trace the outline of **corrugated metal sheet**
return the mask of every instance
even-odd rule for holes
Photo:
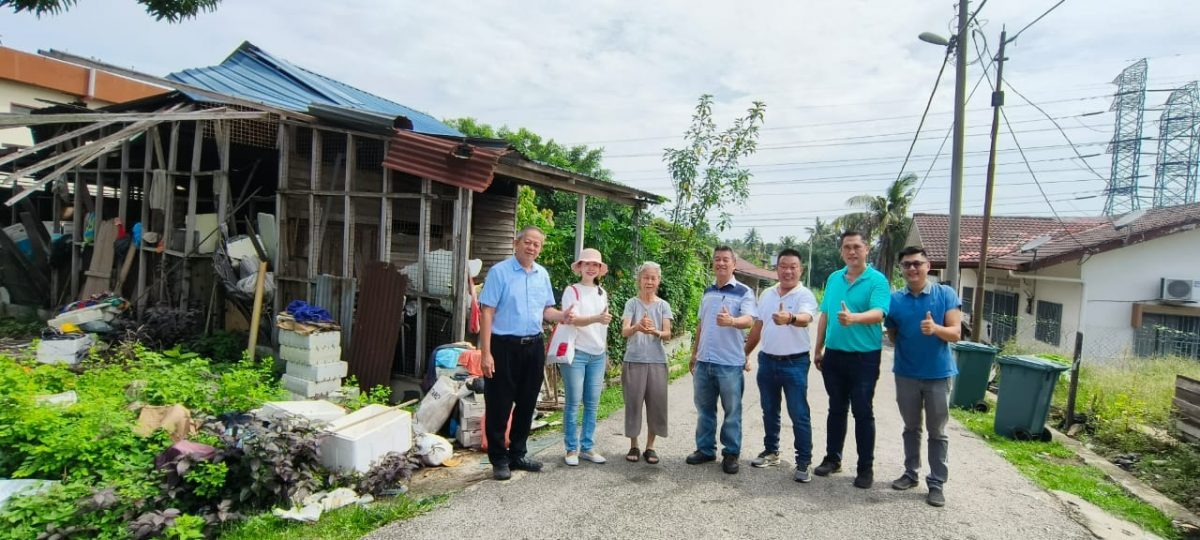
[[[494,168],[501,155],[501,151],[398,129],[389,141],[384,163],[385,167],[459,187],[467,188],[477,193],[483,192],[492,182]],[[454,154],[464,145],[469,149],[469,157],[458,157]]]
[[[403,116],[411,120],[415,131],[435,135],[462,136],[460,132],[442,123],[432,116],[310,71],[273,56],[249,42],[245,42],[218,66],[189,69],[167,75],[168,79],[216,92],[299,112],[307,112],[311,104],[332,105],[395,117]],[[198,101],[208,101],[207,97],[188,93],[189,97]]]
[[[354,334],[350,345],[349,372],[357,378],[361,390],[365,391],[377,385],[390,385],[390,374],[403,317],[407,278],[400,273],[397,267],[389,263],[375,261],[366,265],[360,283],[357,307],[354,318]]]

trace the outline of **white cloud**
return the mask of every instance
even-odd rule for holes
[[[758,225],[768,240],[786,234],[801,235],[814,216],[837,216],[849,194],[880,191],[898,171],[943,53],[914,39],[922,30],[946,34],[955,14],[950,2],[841,0],[719,3],[602,1],[570,4],[545,1],[516,3],[491,0],[428,3],[354,0],[342,2],[225,0],[217,11],[176,26],[153,21],[131,0],[85,1],[58,17],[11,16],[2,43],[20,49],[57,48],[158,74],[218,63],[244,39],[299,65],[441,117],[474,116],[487,123],[523,126],[565,142],[590,142],[667,137],[605,144],[618,180],[668,194],[670,186],[659,158],[663,147],[678,143],[698,94],[717,94],[717,116],[723,125],[759,98],[769,105],[759,153],[747,162],[757,165],[751,209],[738,211],[734,235]],[[1200,39],[1195,33],[1200,14],[1183,0],[1141,3],[1134,9],[1120,0],[1073,0],[1066,3],[1011,44],[1005,78],[1056,117],[1108,110],[1111,81],[1126,64],[1150,56],[1150,87],[1172,87],[1200,76],[1193,67]],[[1064,200],[1096,193],[1105,185],[1072,161],[1061,135],[1033,109],[1009,92],[1007,111],[1024,147],[1057,146],[1027,152],[1057,210],[1070,215],[1099,212],[1103,199]],[[1001,138],[997,213],[1049,213],[1024,168],[1010,138]],[[989,115],[986,83],[969,105],[965,210],[980,211]],[[908,169],[923,175],[949,126],[953,72],[951,64]],[[1014,32],[1054,3],[1049,0],[990,1],[979,18],[993,48],[1002,25]],[[950,148],[947,144],[915,205],[918,211],[947,211]],[[1111,137],[1111,114],[1060,120],[1076,144],[1098,143]],[[1087,159],[1103,176],[1108,174],[1109,155]],[[1150,93],[1147,107],[1158,106],[1166,93]],[[979,64],[969,67],[969,86],[980,77]],[[1102,144],[1079,148],[1085,154],[1103,152]],[[1147,112],[1147,130],[1156,130],[1153,112]]]

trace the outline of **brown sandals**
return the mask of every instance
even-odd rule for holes
[[[625,457],[627,461],[632,462],[637,462],[639,459],[639,449],[636,447],[631,447],[629,451]]]
[[[646,449],[643,456],[647,464],[655,464],[659,463],[659,458],[657,454],[654,449]]]

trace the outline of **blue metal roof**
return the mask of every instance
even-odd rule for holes
[[[429,115],[310,71],[273,56],[249,42],[245,42],[219,65],[185,70],[167,75],[169,79],[212,91],[298,112],[306,112],[311,104],[324,104],[390,116],[404,116],[413,123],[413,131],[434,135],[463,136],[460,132],[446,125]],[[200,101],[208,101],[205,97],[188,94],[190,98]]]

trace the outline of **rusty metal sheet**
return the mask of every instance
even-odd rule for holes
[[[349,372],[357,378],[361,390],[365,391],[377,385],[389,385],[393,360],[402,322],[407,281],[406,277],[399,273],[399,268],[389,263],[376,261],[367,264],[359,283],[359,299],[353,322],[354,333],[350,345]]]
[[[494,168],[501,155],[501,151],[468,144],[464,142],[425,135],[405,130],[398,130],[389,141],[383,165],[389,168],[458,187],[466,188],[478,193],[485,191],[492,181]]]

